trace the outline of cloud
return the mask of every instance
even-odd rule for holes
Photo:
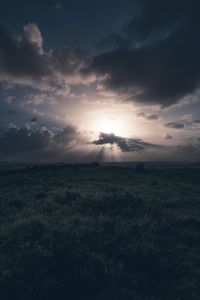
[[[7,96],[3,99],[5,103],[9,104],[9,105],[13,102],[14,98],[13,96]]]
[[[122,101],[136,102],[147,105],[159,105],[163,107],[171,106],[186,98],[191,98],[198,90],[200,86],[200,47],[199,32],[200,28],[198,12],[200,7],[199,1],[194,0],[190,6],[186,0],[155,1],[136,0],[138,12],[131,21],[124,25],[121,32],[113,33],[108,39],[112,46],[110,50],[99,52],[95,55],[89,55],[79,47],[67,46],[57,49],[43,50],[43,38],[39,27],[34,23],[30,23],[24,26],[22,35],[17,35],[9,32],[5,26],[0,25],[0,83],[5,83],[11,85],[27,85],[45,91],[69,94],[71,86],[80,84],[85,87],[87,82],[94,82],[106,92],[114,91]],[[156,120],[157,114],[146,115],[146,120]]]
[[[5,131],[1,131],[0,140],[0,156],[3,157],[10,155],[15,157],[19,154],[25,154],[30,159],[37,156],[39,158],[43,157],[47,160],[49,155],[50,158],[57,158],[67,157],[68,152],[74,147],[82,145],[88,142],[86,135],[78,130],[78,128],[72,125],[66,125],[66,127],[55,132],[45,127],[44,126],[40,128],[22,127],[21,128],[11,123]]]
[[[195,0],[189,5],[187,0],[151,1],[143,0],[138,2],[139,14],[132,21],[125,25],[121,33],[113,34],[111,39],[115,42],[112,49],[96,55],[89,67],[85,68],[82,72],[85,76],[95,74],[97,78],[101,82],[105,89],[112,90],[119,94],[124,96],[127,101],[138,102],[142,104],[157,104],[163,107],[167,107],[176,103],[185,97],[194,93],[200,87],[200,45],[199,34],[200,26],[198,12],[200,8],[199,1]]]
[[[157,104],[163,107],[171,106],[187,97],[191,98],[200,86],[200,47],[199,32],[200,28],[198,12],[200,7],[199,1],[194,0],[190,6],[186,0],[155,1],[136,0],[137,12],[133,19],[122,27],[121,32],[114,33],[107,39],[112,46],[110,50],[100,52],[96,55],[89,55],[79,47],[66,46],[59,49],[43,50],[43,38],[39,27],[34,23],[30,23],[24,26],[22,35],[17,35],[9,32],[5,26],[0,25],[0,82],[12,85],[28,85],[44,91],[69,92],[72,85],[83,84],[93,81],[107,91],[113,91],[119,95],[122,101],[138,102],[142,104],[153,105]],[[148,120],[156,120],[156,115],[152,113]]]
[[[92,142],[92,144],[97,145],[104,145],[108,144],[113,145],[115,144],[116,145],[120,148],[122,152],[141,152],[145,151],[148,148],[156,148],[160,146],[158,145],[157,145],[145,142],[144,141],[140,139],[126,138],[118,136],[117,136],[114,134],[100,133],[99,138],[99,139]]]
[[[9,32],[6,27],[0,24],[0,36],[1,40],[0,53],[0,63],[1,69],[0,76],[1,80],[5,80],[5,81],[9,78],[14,78],[18,77],[24,81],[33,80],[33,81],[41,79],[43,76],[47,76],[50,71],[47,62],[46,57],[43,53],[42,46],[43,42],[40,31],[35,23],[24,26],[24,34],[21,36],[17,36]]]
[[[0,83],[6,83],[16,85],[28,85],[43,90],[57,91],[66,89],[70,84],[74,84],[80,81],[79,70],[85,66],[87,61],[87,56],[85,52],[77,47],[67,46],[60,49],[53,49],[47,52],[44,51],[43,46],[43,39],[39,27],[34,23],[29,23],[23,27],[23,35],[17,35],[10,33],[6,27],[0,24],[0,38],[1,42],[0,47]],[[11,98],[7,98],[9,102]]]
[[[200,120],[198,119],[194,120],[191,122],[194,124],[200,124]]]
[[[170,140],[174,139],[172,138],[174,137],[168,134],[166,134],[165,139]]]
[[[32,113],[37,116],[42,117],[44,116],[44,113],[35,108],[32,110]]]
[[[19,127],[12,123],[10,123],[6,130],[0,129],[0,159],[20,159],[31,161],[31,160],[56,161],[64,160],[67,161],[86,161],[95,159],[100,148],[105,149],[99,152],[106,154],[106,147],[103,147],[107,144],[112,146],[115,145],[121,150],[122,154],[132,159],[131,154],[136,154],[141,155],[142,159],[158,159],[168,158],[173,159],[199,159],[200,144],[196,138],[194,143],[175,145],[170,147],[149,143],[140,139],[126,138],[110,134],[102,133],[99,135],[99,139],[91,142],[88,134],[79,130],[76,126],[69,124],[62,129],[54,128],[51,130],[44,126],[39,128],[29,126],[23,127]],[[99,148],[98,146],[104,146]],[[107,158],[105,155],[105,161]]]
[[[45,104],[50,104],[54,105],[58,103],[57,96],[58,96],[57,93],[51,92],[46,93],[42,92],[38,92],[36,93],[32,93],[26,94],[24,98],[21,102],[20,105],[21,107],[30,106],[39,106]]]
[[[166,123],[165,126],[169,128],[176,129],[183,129],[185,126],[183,123],[173,122],[169,123]]]
[[[182,117],[180,121],[177,121],[164,124],[165,126],[166,127],[174,129],[184,129],[184,128],[189,130],[193,130],[194,128],[198,128],[200,124],[200,120],[196,119],[192,120],[192,116],[190,115],[186,115]]]
[[[188,114],[184,114],[181,118],[181,120],[188,122],[192,121],[192,115],[187,113]]]
[[[140,112],[139,114],[138,112],[138,116],[146,120],[152,121],[153,120],[158,120],[159,118],[159,116],[155,114],[145,114],[144,112]]]
[[[198,144],[181,144],[183,145],[178,145],[177,148],[178,152],[185,154],[190,154],[198,152],[196,153],[198,153],[200,149],[200,145]]]
[[[37,117],[33,116],[35,117],[31,117],[30,120],[31,123],[36,123],[38,121]]]
[[[4,135],[0,137],[0,145],[1,143],[0,153],[14,153],[31,151],[38,151],[42,149],[44,149],[48,147],[51,141],[52,137],[52,133],[46,129],[44,128],[36,130],[34,130],[26,128],[19,128],[16,126],[10,126],[4,134]]]
[[[55,143],[60,147],[60,146],[65,147],[66,145],[70,146],[69,145],[75,142],[82,143],[82,142],[85,143],[84,137],[83,137],[77,128],[73,125],[68,124],[65,128],[61,129],[63,130],[55,134],[54,139]]]

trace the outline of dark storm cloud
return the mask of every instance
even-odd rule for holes
[[[153,144],[145,142],[144,141],[140,139],[126,138],[118,136],[117,136],[114,134],[100,133],[99,138],[98,140],[91,142],[95,145],[103,145],[108,144],[112,145],[116,144],[123,152],[140,152],[144,151],[149,148],[156,148],[160,146]]]
[[[182,129],[186,126],[184,124],[176,122],[172,122],[170,123],[166,123],[165,126],[169,128],[176,129]]]
[[[43,51],[43,39],[39,27],[34,23],[30,23],[24,27],[23,36],[15,35],[9,32],[6,27],[0,24],[0,82],[12,84],[19,84],[23,85],[27,84],[42,89],[63,89],[68,82],[72,83],[73,81],[77,81],[79,70],[85,66],[87,58],[85,52],[78,48],[67,46],[60,49],[54,49],[47,52]]]
[[[199,14],[200,5],[198,0],[188,1],[184,0],[152,1],[143,0],[137,2],[141,12],[131,22],[124,27],[122,33],[113,35],[111,38],[114,43],[114,49],[96,56],[90,66],[83,71],[84,75],[95,74],[99,79],[101,78],[104,87],[125,95],[126,99],[130,101],[135,101],[146,104],[158,104],[164,107],[169,106],[179,101],[185,96],[192,94],[199,88],[200,80],[200,42],[199,33],[200,29]]]
[[[49,144],[51,140],[51,133],[47,129],[39,130],[34,130],[26,128],[24,128],[10,127],[4,134],[4,135],[0,137],[0,153],[14,153],[32,151],[38,151],[42,149],[45,149]]]
[[[78,139],[76,138],[80,139],[80,135],[76,127],[72,125],[68,125],[61,131],[57,133],[54,137],[54,140],[58,146],[62,145],[63,146],[68,145],[73,141]]]
[[[42,38],[40,32],[38,28],[35,24],[30,24],[24,27],[24,36],[20,37],[10,33],[4,25],[0,24],[0,37],[1,41],[0,48],[0,58],[1,74],[16,76],[25,76],[33,78],[39,78],[44,75],[47,75],[50,70],[48,68],[45,60],[45,56],[43,56],[42,44],[43,44]]]
[[[55,70],[60,73],[64,75],[70,75],[77,74],[81,68],[85,66],[87,56],[85,52],[79,48],[69,47],[68,48],[67,46],[60,49],[51,50],[49,54],[50,54],[51,62],[54,69]]]
[[[43,38],[38,27],[34,22],[24,26],[24,31],[22,35],[15,35],[9,32],[4,26],[0,25],[0,81],[12,84],[28,84],[41,89],[55,89],[61,91],[67,86],[80,83],[85,83],[85,79],[94,78],[90,75],[95,75],[105,89],[114,91],[122,95],[122,100],[138,102],[144,104],[158,104],[165,108],[178,102],[184,97],[193,94],[199,88],[200,78],[200,41],[199,34],[200,28],[199,15],[200,3],[196,0],[190,2],[177,0],[159,1],[135,0],[135,5],[137,12],[132,20],[122,28],[122,31],[111,35],[108,40],[112,45],[112,49],[90,57],[80,48],[69,46],[58,49],[52,49],[45,53],[43,47]]]
[[[67,125],[66,127],[59,131],[55,133],[51,131],[44,127],[37,129],[25,128],[27,127],[19,128],[16,126],[12,125],[5,131],[1,134],[0,139],[0,154],[1,154],[32,153],[37,152],[39,153],[47,151],[53,152],[51,153],[55,155],[58,151],[66,149],[68,147],[70,147],[72,142],[81,142],[83,139],[80,133],[77,128],[71,125]],[[30,159],[32,155],[30,154]]]

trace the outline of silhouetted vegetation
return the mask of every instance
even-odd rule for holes
[[[66,299],[73,300],[193,300],[199,299],[200,289],[199,281],[200,269],[200,170],[196,169],[147,170],[140,172],[132,168],[108,166],[100,166],[95,164],[81,165],[69,165],[62,164],[54,166],[33,166],[20,171],[14,170],[1,173],[0,184],[0,300],[62,300]]]

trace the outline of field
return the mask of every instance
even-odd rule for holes
[[[0,170],[0,300],[9,300],[114,300],[198,300],[200,292],[200,169],[191,166],[164,168],[148,168],[139,173],[134,167],[116,165],[98,166],[94,164],[88,165],[60,165],[51,166],[38,166],[20,170],[9,168]]]

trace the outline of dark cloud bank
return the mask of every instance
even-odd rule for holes
[[[133,101],[145,104],[158,104],[164,107],[172,105],[188,95],[192,94],[199,88],[200,78],[200,42],[199,33],[200,29],[199,14],[200,6],[199,1],[194,0],[190,1],[182,0],[157,1],[137,0],[138,13],[129,23],[124,25],[121,33],[113,34],[103,42],[113,46],[111,50],[107,50],[97,55],[89,56],[80,48],[69,46],[47,52],[43,51],[43,38],[37,25],[33,23],[25,26],[23,35],[19,36],[10,33],[5,26],[0,25],[0,81],[36,85],[44,89],[62,89],[67,84],[75,84],[94,74],[103,87],[121,94],[126,101]]]
[[[76,83],[78,80],[80,69],[86,65],[87,57],[84,51],[79,48],[71,46],[67,46],[59,49],[53,49],[46,52],[43,49],[43,39],[39,27],[34,23],[30,23],[23,27],[23,34],[19,36],[10,32],[4,25],[0,24],[0,83],[4,83],[18,85],[27,85],[44,90],[64,90],[66,85]]]
[[[200,28],[199,15],[200,5],[199,1],[182,1],[178,0],[160,1],[153,0],[151,1],[143,0],[138,2],[140,9],[140,14],[124,27],[122,33],[113,35],[107,39],[113,45],[113,49],[99,55],[94,58],[92,63],[88,68],[84,70],[84,74],[95,74],[100,77],[104,77],[103,82],[104,87],[126,95],[126,99],[146,104],[158,104],[164,107],[172,105],[180,100],[184,97],[193,93],[199,88],[200,78],[200,41],[199,34]]]
[[[68,125],[60,131],[54,132],[44,127],[34,129],[25,127],[21,128],[16,126],[12,124],[12,125],[5,130],[1,132],[0,139],[0,157],[16,158],[21,156],[21,158],[26,159],[38,159],[42,158],[46,161],[54,159],[67,159],[71,154],[73,158],[73,155],[69,152],[73,152],[73,148],[81,145],[87,142],[86,137],[74,126]],[[79,154],[75,153],[74,158],[78,158]],[[81,146],[80,151],[81,153]]]

